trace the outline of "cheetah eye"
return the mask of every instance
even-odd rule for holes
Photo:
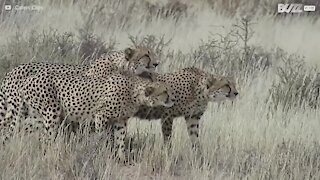
[[[229,93],[231,92],[231,88],[230,85],[226,84],[225,87],[229,89],[229,90],[228,94]]]

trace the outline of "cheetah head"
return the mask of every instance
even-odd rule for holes
[[[222,77],[218,77],[210,76],[210,77],[206,79],[205,84],[206,85],[205,90],[205,95],[209,100],[210,101],[222,101],[227,99],[232,100],[234,100],[239,93],[238,92],[236,88],[234,80],[233,80],[230,78]]]
[[[138,47],[134,48],[126,48],[124,51],[125,57],[129,64],[129,68],[135,73],[133,74],[139,75],[145,72],[154,72],[159,63],[156,58],[155,53],[154,55],[153,51],[148,48],[144,47]]]
[[[156,82],[158,83],[153,83],[146,86],[142,89],[142,92],[140,92],[140,99],[143,103],[143,105],[146,105],[151,107],[160,106],[169,107],[173,106],[173,97],[170,90],[169,91],[168,87],[161,83],[160,83]]]

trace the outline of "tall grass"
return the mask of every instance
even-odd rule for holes
[[[18,4],[39,4],[45,9],[39,12],[23,11],[11,12],[0,10],[0,77],[20,63],[40,61],[76,64],[89,62],[102,53],[130,46],[144,45],[154,50],[161,61],[158,71],[163,73],[177,70],[184,67],[195,66],[212,73],[235,77],[240,94],[236,102],[210,103],[201,123],[201,152],[191,152],[190,144],[183,119],[175,120],[172,144],[170,148],[162,143],[159,121],[150,122],[131,119],[129,125],[128,149],[132,149],[130,156],[134,165],[122,166],[114,162],[108,149],[99,138],[84,132],[79,135],[72,134],[68,139],[62,132],[53,147],[43,147],[35,133],[29,136],[16,136],[6,147],[0,147],[0,179],[145,179],[149,178],[160,179],[320,179],[319,112],[318,113],[319,80],[318,69],[320,53],[316,48],[319,41],[320,22],[316,15],[302,16],[279,16],[274,13],[277,1],[265,1],[251,0],[246,4],[240,1],[206,1],[156,2],[140,0],[135,1],[99,0],[49,1],[17,1]],[[46,149],[46,156],[41,152]],[[256,11],[254,7],[261,7]]]

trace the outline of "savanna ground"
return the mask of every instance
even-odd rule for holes
[[[195,153],[190,150],[190,144],[183,119],[176,119],[171,148],[164,146],[161,137],[159,122],[139,121],[135,119],[130,120],[129,131],[133,152],[134,162],[133,166],[120,166],[109,158],[110,154],[99,138],[90,136],[85,132],[77,137],[73,134],[67,139],[62,132],[53,147],[47,147],[45,156],[41,153],[43,148],[36,135],[15,137],[9,144],[0,150],[0,179],[9,179],[320,179],[320,127],[318,103],[320,79],[319,75],[320,55],[320,27],[319,12],[300,15],[276,15],[277,1],[250,0],[246,1],[217,0],[197,1],[187,0],[168,3],[164,1],[78,0],[69,1],[65,0],[54,1],[26,0],[6,2],[2,0],[0,4],[0,78],[19,63],[44,61],[76,64],[89,62],[101,53],[134,45],[144,45],[154,49],[162,61],[158,72],[170,72],[187,66],[196,66],[213,73],[234,76],[237,82],[240,95],[235,102],[214,103],[210,104],[201,124],[201,137],[202,153]],[[4,5],[9,3],[23,5],[40,5],[43,11],[4,11]]]

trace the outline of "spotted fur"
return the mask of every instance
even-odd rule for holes
[[[151,74],[153,80],[159,82],[163,82],[171,89],[173,98],[174,105],[171,107],[151,107],[141,106],[139,110],[134,116],[139,118],[151,120],[156,119],[161,119],[163,137],[166,142],[169,140],[172,132],[172,126],[174,118],[180,117],[184,117],[186,121],[189,135],[194,146],[198,146],[199,126],[199,121],[203,114],[207,108],[208,102],[219,101],[227,99],[233,100],[238,94],[238,92],[233,81],[225,77],[218,77],[205,72],[204,71],[194,67],[189,67],[173,73],[161,74],[155,73]]]
[[[129,74],[138,74],[144,72],[153,72],[158,64],[153,53],[149,49],[142,47],[137,47],[136,49],[128,48],[123,51],[112,52],[106,55],[101,56],[96,62],[91,65],[75,65],[61,64],[39,63],[33,63],[23,64],[15,68],[7,73],[1,85],[2,93],[0,97],[0,128],[3,130],[9,130],[8,136],[11,136],[13,129],[8,127],[9,125],[16,126],[19,122],[13,118],[17,113],[17,105],[21,100],[17,90],[21,87],[22,83],[26,81],[28,77],[38,73],[47,72],[55,72],[70,75],[83,75],[99,77],[107,76],[116,70],[120,72],[125,72]]]
[[[173,106],[172,97],[167,87],[162,82],[153,82],[134,76],[132,77],[116,73],[108,76],[107,78],[103,77],[73,76],[48,72],[38,74],[27,78],[27,82],[23,84],[19,92],[23,101],[18,106],[18,114],[19,118],[24,119],[23,114],[30,107],[37,110],[43,117],[43,124],[45,132],[48,136],[48,140],[52,140],[56,136],[57,130],[63,119],[67,118],[72,121],[78,122],[91,121],[95,121],[96,130],[100,132],[105,128],[107,124],[114,124],[115,145],[117,150],[118,159],[124,160],[124,140],[126,133],[126,128],[127,120],[131,117],[138,111],[140,106],[155,107],[161,106],[168,107]]]

